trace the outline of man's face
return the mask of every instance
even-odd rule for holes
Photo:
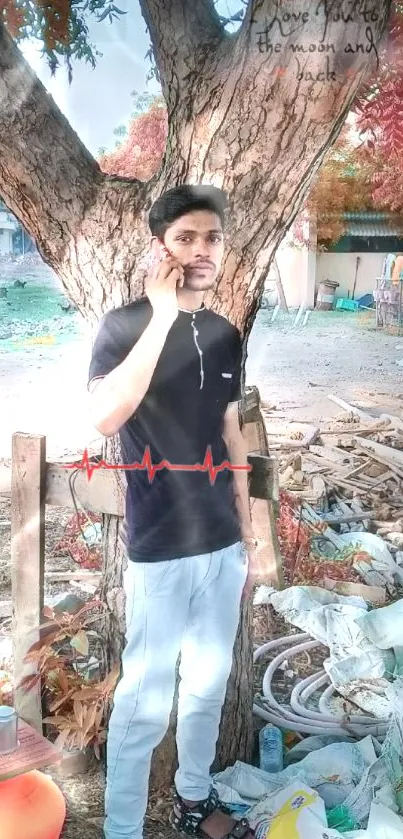
[[[165,233],[164,244],[168,251],[183,265],[185,279],[184,288],[194,291],[204,291],[213,287],[220,270],[224,252],[224,240],[221,222],[219,216],[209,211],[197,210],[182,216],[171,225]]]

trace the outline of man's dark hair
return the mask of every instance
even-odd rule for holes
[[[169,226],[182,216],[196,210],[205,210],[215,213],[219,216],[223,229],[225,221],[225,211],[228,206],[227,195],[222,190],[210,185],[189,185],[185,184],[171,189],[162,194],[153,204],[149,213],[149,223],[151,234],[162,240]]]

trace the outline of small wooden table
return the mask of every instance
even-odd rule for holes
[[[22,720],[20,718],[18,726],[18,733],[19,747],[13,752],[7,755],[0,755],[0,782],[30,771],[37,769],[41,769],[61,762],[63,756],[61,751],[33,728]]]

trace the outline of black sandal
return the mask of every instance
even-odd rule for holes
[[[170,819],[172,826],[181,833],[191,836],[203,837],[206,839],[207,835],[203,830],[201,826],[204,821],[217,810],[225,814],[230,815],[230,809],[220,801],[216,790],[213,787],[207,799],[193,807],[189,807],[177,793],[175,794],[173,811]],[[221,839],[246,839],[246,836],[254,833],[246,819],[240,819],[233,827],[229,833],[225,834]]]

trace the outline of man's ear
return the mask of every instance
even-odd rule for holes
[[[166,248],[162,240],[155,236],[152,236],[150,244],[150,250],[152,255],[158,260],[159,260],[166,255]]]

